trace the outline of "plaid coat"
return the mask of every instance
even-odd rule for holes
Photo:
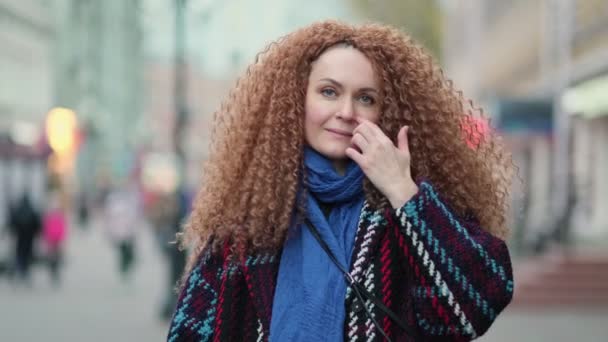
[[[512,269],[508,250],[504,242],[481,229],[475,221],[457,217],[441,199],[428,182],[422,182],[418,193],[402,207],[395,210],[391,208],[373,211],[366,202],[361,213],[349,273],[419,334],[419,341],[468,341],[482,335],[511,300],[513,293]],[[236,261],[232,258],[203,251],[196,266],[190,274],[179,299],[168,334],[168,341],[268,341],[273,298],[281,252],[252,254],[245,260]],[[349,287],[345,296],[346,318],[344,323],[345,339],[349,341],[379,341],[383,338],[367,315],[365,309]],[[371,312],[394,341],[408,341],[401,328],[375,306],[368,302]]]

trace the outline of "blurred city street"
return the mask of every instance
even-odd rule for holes
[[[1,324],[0,341],[136,341],[165,341],[167,326],[160,320],[158,315],[165,284],[164,262],[149,230],[142,226],[136,243],[137,255],[132,280],[128,283],[122,283],[117,270],[117,257],[97,223],[87,230],[73,229],[66,250],[66,262],[61,286],[55,289],[51,284],[47,270],[39,265],[34,268],[31,288],[13,287],[6,277],[0,278],[0,318]]]
[[[293,30],[319,20],[331,19],[357,24],[371,21],[391,25],[411,35],[435,60],[454,90],[483,111],[483,120],[463,121],[463,134],[474,128],[481,133],[490,128],[500,135],[516,168],[506,217],[511,233],[506,242],[513,262],[515,290],[514,299],[479,342],[526,341],[608,342],[608,155],[608,0],[338,0],[334,1],[246,0],[0,0],[0,291],[0,341],[165,341],[176,298],[168,290],[185,268],[185,255],[171,244],[189,215],[201,186],[202,165],[209,159],[216,115],[240,76],[266,45]]]

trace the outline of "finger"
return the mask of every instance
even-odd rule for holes
[[[351,147],[350,147],[346,149],[345,153],[347,156],[361,167],[362,167],[362,165],[364,158],[363,154]]]
[[[356,121],[360,123],[360,124],[364,124],[371,129],[371,131],[377,138],[386,137],[386,136],[382,130],[378,125],[371,121],[364,118],[356,118]]]
[[[408,136],[407,135],[409,130],[409,126],[405,126],[403,127],[402,127],[398,134],[398,149],[409,154]]]
[[[368,142],[368,143],[372,143],[377,140],[379,139],[371,126],[368,122],[361,122],[355,129],[353,132],[353,137],[355,134],[359,134],[363,136]]]
[[[361,152],[364,153],[368,150],[369,144],[367,140],[363,135],[359,133],[355,133],[351,141],[354,146],[358,147]]]

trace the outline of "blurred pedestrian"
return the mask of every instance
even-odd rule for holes
[[[57,287],[60,283],[60,270],[63,260],[63,250],[68,231],[68,221],[67,214],[59,194],[53,193],[49,195],[48,205],[43,217],[43,239],[46,252],[46,258],[52,282]]]
[[[0,277],[7,276],[12,269],[12,261],[14,258],[12,248],[12,237],[10,232],[10,228],[8,222],[8,217],[0,228]]]
[[[211,150],[200,191],[184,234],[184,242],[194,247],[168,337],[172,341],[355,341],[468,341],[484,334],[512,298],[513,284],[510,257],[504,240],[512,163],[492,130],[482,135],[464,130],[462,126],[480,114],[442,73],[429,54],[404,33],[394,28],[375,24],[355,26],[327,20],[304,27],[269,45],[248,69],[218,113]]]
[[[154,230],[162,253],[166,261],[167,269],[167,278],[165,294],[163,300],[160,313],[161,319],[169,320],[177,302],[177,296],[175,289],[186,264],[186,254],[177,243],[176,235],[180,230],[189,210],[189,203],[187,195],[184,190],[179,190],[175,192],[160,194],[156,197],[152,205],[149,216],[150,222]]]
[[[118,255],[118,270],[124,282],[129,280],[136,257],[136,250],[135,243],[136,233],[138,229],[140,213],[139,198],[135,185],[127,185],[122,187],[117,187],[110,191],[105,200],[105,218],[104,222],[106,232]]]
[[[9,223],[15,243],[15,275],[18,280],[30,285],[30,268],[34,261],[34,242],[41,229],[41,220],[39,211],[32,204],[29,194],[24,193],[19,202],[9,211]]]
[[[88,228],[89,221],[90,217],[89,197],[87,192],[83,192],[80,196],[80,200],[78,201],[77,208],[77,213],[79,225],[80,229],[85,230]]]

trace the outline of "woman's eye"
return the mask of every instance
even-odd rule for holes
[[[375,103],[375,101],[373,97],[366,95],[364,95],[360,97],[360,101],[365,104],[371,105]]]
[[[324,88],[326,89],[322,89],[321,92],[324,96],[331,97],[332,97],[336,96],[336,92],[332,89],[330,88]]]

